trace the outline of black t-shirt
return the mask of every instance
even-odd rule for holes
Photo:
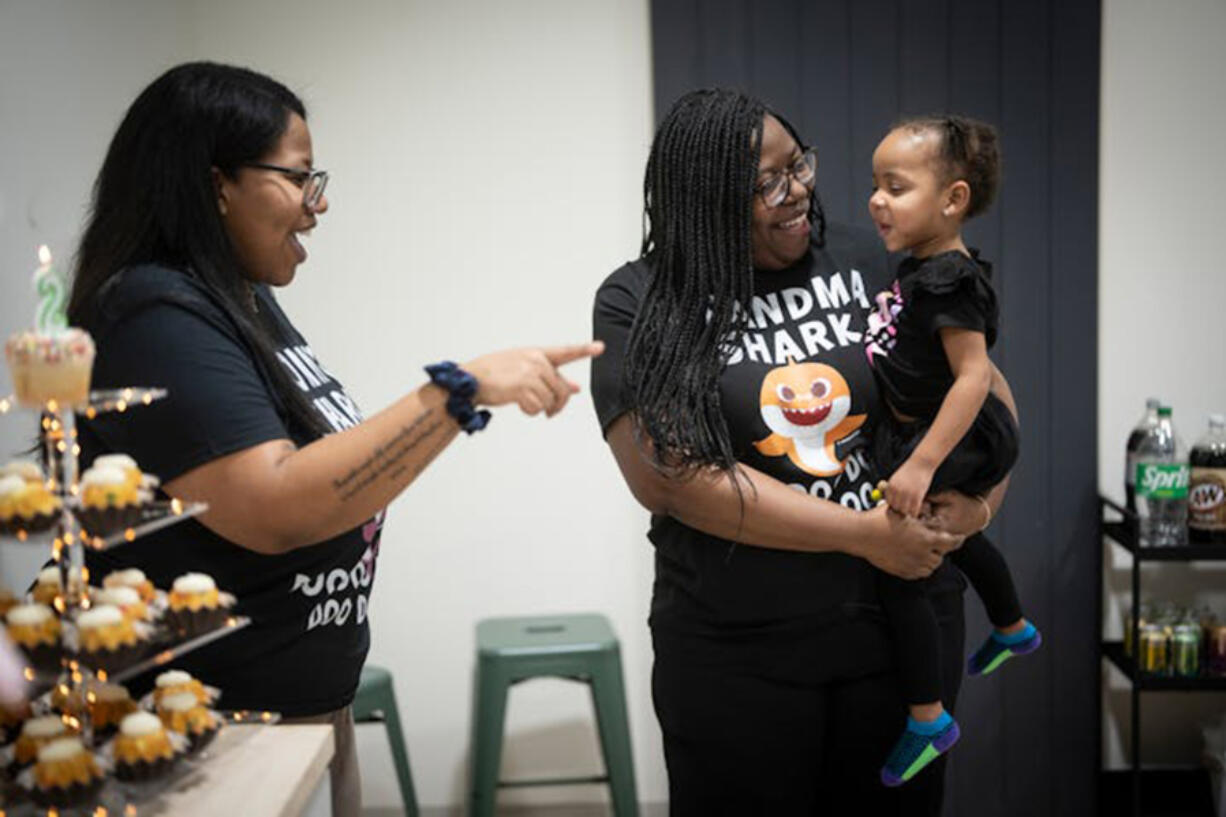
[[[972,249],[973,259],[958,251],[945,252],[922,259],[908,257],[899,266],[897,278],[889,288],[876,294],[865,340],[865,346],[887,403],[905,415],[919,419],[933,419],[954,381],[939,331],[944,328],[962,328],[984,333],[989,350],[995,343],[999,318],[997,300],[990,282],[991,266]]]
[[[831,224],[823,247],[814,246],[797,264],[783,271],[756,272],[749,330],[739,339],[720,379],[721,403],[737,459],[799,490],[856,509],[867,509],[877,477],[864,443],[869,418],[879,411],[877,392],[862,344],[872,294],[889,282],[888,257],[871,233]],[[877,609],[874,571],[866,561],[837,552],[805,553],[741,545],[692,529],[670,516],[652,516],[649,537],[656,548],[656,575],[651,618],[653,626],[700,631],[712,627],[747,626],[783,629],[810,626]],[[617,269],[597,290],[594,312],[594,336],[606,342],[606,352],[592,362],[592,391],[602,431],[634,406],[624,380],[624,354],[631,327],[652,275],[649,265],[640,259]],[[932,588],[959,586],[955,571],[946,565]]]
[[[330,540],[281,555],[262,555],[224,539],[192,519],[105,552],[90,552],[86,559],[95,583],[111,570],[139,566],[159,588],[168,588],[176,577],[191,570],[212,574],[219,588],[238,597],[237,612],[252,617],[251,626],[174,662],[222,691],[224,707],[278,710],[288,716],[315,715],[340,708],[351,702],[369,645],[367,610],[383,518],[382,512],[364,525]],[[143,470],[168,481],[210,461],[272,440],[289,439],[301,447],[316,437],[290,425],[268,377],[234,325],[208,291],[190,275],[163,267],[145,266],[123,271],[99,296],[99,318],[88,329],[94,335],[98,349],[93,371],[93,387],[165,386],[170,396],[149,406],[79,421],[83,465],[101,453],[124,452],[134,457]],[[331,427],[339,431],[361,421],[357,407],[289,322],[266,287],[256,287],[258,310],[270,317],[284,340],[277,358]]]

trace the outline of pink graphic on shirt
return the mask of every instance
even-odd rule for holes
[[[887,357],[897,343],[897,317],[905,305],[900,289],[899,282],[895,280],[890,290],[882,291],[873,298],[877,307],[868,314],[868,326],[864,336],[865,349],[870,365],[875,364],[875,356]]]
[[[373,577],[381,540],[381,532],[386,516],[386,509],[382,509],[361,528],[364,541],[369,545],[363,556],[362,561],[369,574]]]
[[[380,511],[366,523],[362,526],[362,533],[364,541],[368,544],[371,544],[382,529],[385,517],[386,509]]]

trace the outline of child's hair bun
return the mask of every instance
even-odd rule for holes
[[[903,119],[896,127],[919,133],[933,133],[939,140],[937,151],[945,183],[964,179],[970,188],[971,195],[965,218],[969,219],[986,211],[994,200],[1000,181],[1000,154],[998,133],[992,125],[972,118],[958,115],[934,115]]]

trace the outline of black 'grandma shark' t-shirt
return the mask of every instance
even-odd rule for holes
[[[369,644],[367,609],[383,517],[382,512],[366,524],[323,543],[275,556],[259,554],[223,539],[192,519],[120,547],[87,556],[94,584],[113,569],[141,567],[158,588],[168,589],[176,577],[192,570],[212,574],[219,588],[237,596],[237,612],[253,618],[249,627],[173,663],[222,690],[221,705],[228,709],[271,709],[291,717],[318,714],[344,707],[352,700]],[[165,386],[170,396],[149,406],[81,421],[82,464],[88,465],[97,454],[120,451],[134,457],[143,470],[168,481],[210,461],[275,439],[290,439],[300,447],[312,441],[312,435],[290,427],[267,377],[233,324],[206,289],[187,273],[148,265],[126,270],[101,292],[97,325],[85,327],[95,336],[98,351],[93,370],[93,387]],[[290,323],[266,288],[258,287],[258,309],[273,320],[285,341],[277,356],[331,428],[339,431],[360,422],[359,410]]]
[[[747,307],[751,324],[728,361],[720,381],[722,405],[737,460],[813,496],[859,510],[873,506],[869,494],[878,480],[864,439],[881,405],[862,342],[873,295],[890,282],[887,255],[871,233],[831,224],[823,247],[816,246],[790,269],[755,273],[755,296]],[[877,611],[874,571],[866,561],[837,552],[805,553],[738,545],[693,529],[671,517],[652,516],[649,537],[656,548],[656,576],[651,618],[653,626],[698,631],[711,627],[789,628],[836,622],[843,617]],[[598,290],[594,312],[594,336],[606,342],[606,353],[592,361],[592,393],[603,432],[634,405],[623,381],[624,352],[633,322],[650,281],[651,269],[640,259],[617,269]],[[958,587],[956,572],[946,564],[929,587],[933,590]]]

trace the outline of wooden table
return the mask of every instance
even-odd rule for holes
[[[184,817],[326,817],[331,811],[328,765],[334,753],[333,727],[326,725],[297,725],[275,726],[227,726],[207,751],[214,757],[153,800],[140,805],[138,816],[169,815]]]

